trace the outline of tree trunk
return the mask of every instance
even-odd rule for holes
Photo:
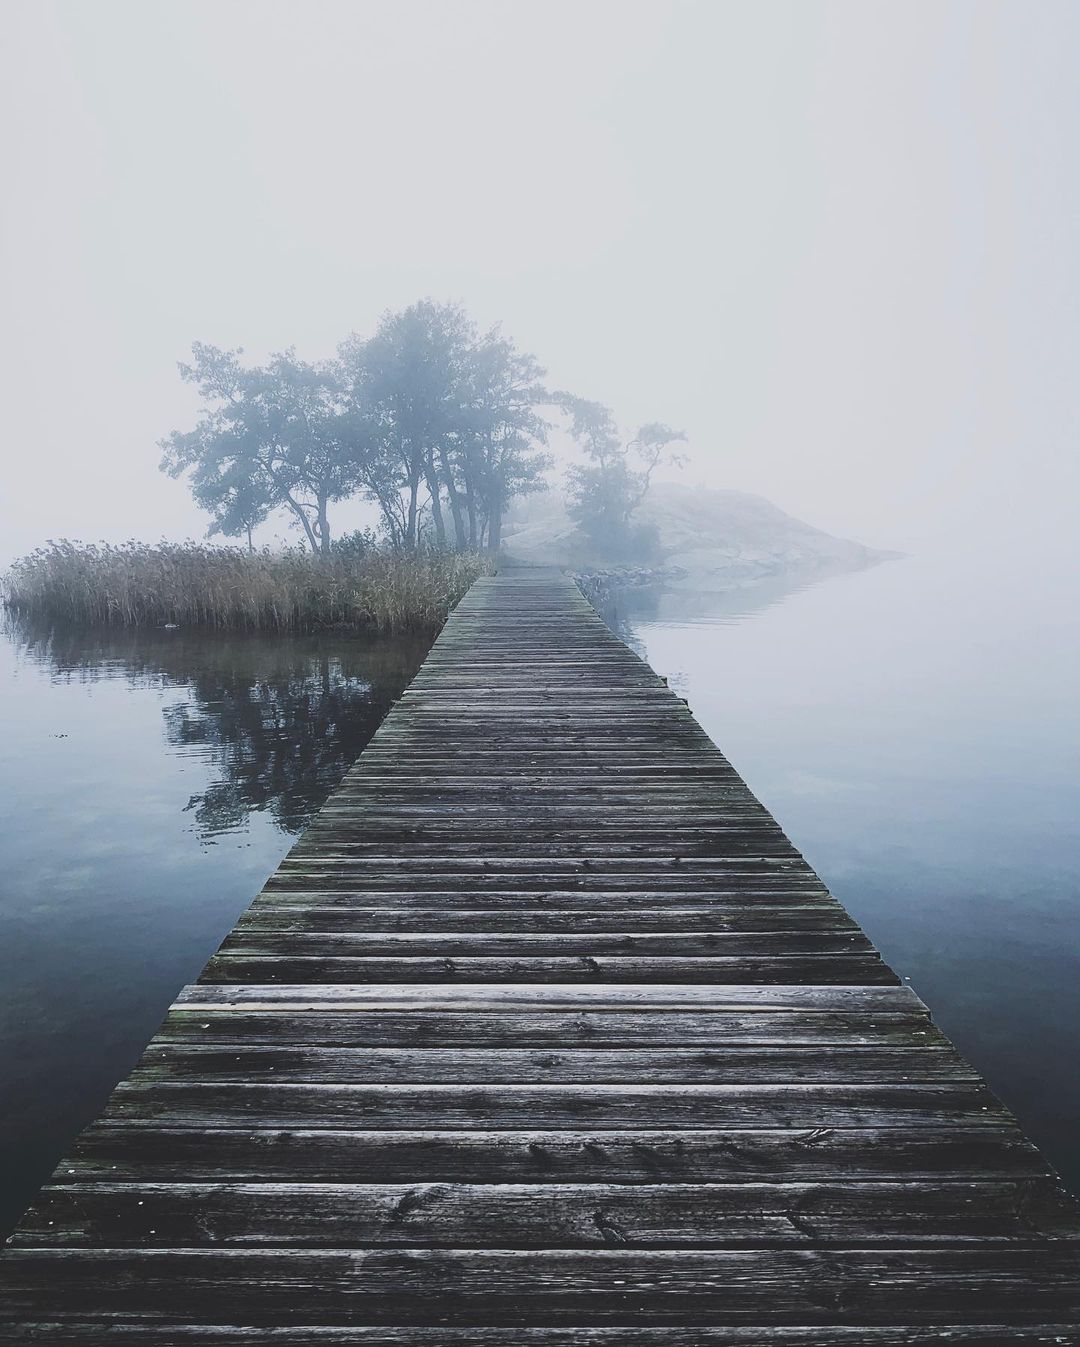
[[[458,489],[453,466],[445,449],[439,449],[439,465],[442,479],[445,484],[454,527],[456,551],[463,552],[466,548],[466,537],[461,495]]]
[[[460,497],[448,474],[447,487],[448,497],[454,525],[456,547],[459,552],[463,552],[466,548],[466,537]]]
[[[442,513],[440,495],[440,483],[434,466],[433,457],[429,454],[425,463],[425,475],[431,499],[432,518],[436,535],[436,542],[439,549],[444,551],[446,543],[446,532]]]
[[[406,545],[403,521],[399,512],[395,514],[393,504],[382,498],[378,499],[385,528],[389,537],[392,549],[396,551],[403,550]],[[400,497],[398,503],[400,508]]]
[[[286,503],[293,511],[300,523],[313,553],[318,554],[319,550],[319,543],[304,509],[286,492]]]
[[[325,496],[319,496],[317,506],[318,513],[317,532],[320,544],[320,549],[323,556],[329,556],[331,549],[331,535],[328,520],[327,507],[328,503]]]
[[[488,550],[493,554],[498,553],[501,547],[502,517],[502,504],[493,504],[490,512],[488,528]]]
[[[469,527],[468,536],[468,543],[469,549],[475,551],[479,545],[476,496],[469,474],[465,473],[465,496]]]

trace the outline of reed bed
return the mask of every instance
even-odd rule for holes
[[[406,555],[373,549],[360,556],[318,556],[299,550],[248,552],[238,548],[189,543],[97,545],[64,540],[51,543],[14,563],[0,585],[5,603],[18,612],[81,624],[147,627],[174,625],[229,630],[304,632],[328,628],[370,629],[382,632],[436,631],[477,577],[494,569],[488,557],[427,551]]]

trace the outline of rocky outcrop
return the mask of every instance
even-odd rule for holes
[[[899,555],[831,535],[785,513],[764,498],[736,491],[710,490],[674,483],[656,483],[634,519],[652,528],[659,540],[656,554],[640,565],[619,568],[597,553],[567,514],[563,493],[552,490],[524,501],[508,521],[504,533],[504,550],[509,559],[528,563],[565,566],[579,573],[648,572],[650,580],[722,588],[755,583],[767,577],[798,573],[836,573],[861,569]],[[646,583],[631,576],[628,583]]]

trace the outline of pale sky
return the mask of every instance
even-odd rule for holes
[[[293,344],[304,357],[326,356],[349,330],[369,331],[382,311],[426,296],[463,301],[482,325],[497,322],[549,367],[551,383],[609,403],[627,425],[657,418],[688,430],[694,457],[686,479],[758,492],[813,523],[873,543],[911,549],[954,528],[1015,544],[1075,534],[1080,205],[1080,7],[1070,0],[437,0],[6,0],[0,5],[4,311],[0,561],[50,538],[200,537],[206,526],[183,487],[158,473],[157,439],[190,423],[195,404],[174,370],[194,339],[244,348],[256,357]]]

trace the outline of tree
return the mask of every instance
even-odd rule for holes
[[[254,550],[252,534],[255,527],[264,522],[275,506],[257,456],[244,452],[242,447],[230,457],[208,456],[192,464],[190,477],[192,493],[196,503],[212,515],[208,536],[222,535],[228,537],[246,536],[249,553]]]
[[[551,400],[542,383],[544,372],[533,356],[517,351],[513,343],[494,329],[473,344],[470,354],[467,394],[453,458],[464,485],[468,514],[468,543],[474,548],[485,544],[493,554],[501,547],[502,518],[508,504],[513,497],[541,489],[553,459],[543,449],[550,426],[537,410]]]
[[[380,506],[389,532],[406,550],[417,547],[421,486],[426,486],[438,547],[446,546],[446,530],[442,507],[442,489],[447,480],[446,447],[451,436],[460,379],[460,353],[468,338],[470,324],[457,306],[439,306],[426,299],[399,313],[385,313],[370,340],[353,335],[339,347],[339,367],[346,394],[350,432],[367,465],[362,474],[364,485]],[[461,546],[465,538],[459,525],[458,541]]]
[[[481,547],[486,536],[493,551],[499,547],[502,514],[511,496],[535,489],[551,460],[541,451],[548,427],[536,409],[549,397],[540,383],[543,373],[534,358],[521,353],[495,330],[481,336],[459,305],[438,305],[426,299],[399,313],[385,314],[370,340],[353,335],[339,349],[340,382],[346,391],[346,420],[364,490],[378,503],[387,533],[395,544],[409,550],[418,546],[423,510],[429,511],[436,547],[447,547],[451,529],[457,550]],[[419,496],[426,486],[426,503]]]
[[[348,432],[354,448],[354,457],[363,459],[366,469],[360,474],[364,488],[380,507],[385,527],[395,547],[413,551],[417,545],[421,488],[426,473],[421,418],[413,412],[413,380],[408,370],[407,343],[399,325],[385,315],[372,339],[354,334],[339,346],[338,361],[345,401]]]
[[[634,528],[631,517],[645,499],[655,471],[662,463],[681,464],[682,458],[671,451],[671,445],[686,438],[685,434],[659,422],[643,424],[631,440],[624,444],[612,411],[602,404],[561,392],[552,395],[569,419],[569,433],[584,453],[587,465],[570,467],[567,474],[570,499],[569,513],[600,553],[621,557],[643,549],[647,542],[640,528]]]
[[[251,537],[251,529],[279,507],[288,510],[314,552],[328,553],[331,543],[328,506],[354,493],[361,475],[354,446],[348,439],[337,368],[299,361],[292,350],[276,355],[264,366],[244,367],[239,360],[242,350],[229,351],[196,342],[191,364],[180,364],[181,378],[197,386],[205,404],[193,431],[175,432],[160,442],[163,469],[175,477],[188,473],[195,500],[212,514],[210,534]]]
[[[459,305],[423,300],[403,310],[384,314],[370,338],[354,334],[340,344],[335,360],[319,363],[302,362],[290,348],[261,366],[243,365],[240,352],[196,343],[191,363],[180,365],[181,377],[198,387],[204,401],[194,430],[173,433],[160,443],[163,469],[175,476],[187,475],[196,501],[212,515],[209,533],[252,538],[252,530],[277,509],[286,509],[314,552],[330,552],[329,505],[359,492],[379,506],[384,534],[395,548],[413,550],[431,540],[439,548],[499,550],[505,508],[515,496],[539,489],[552,460],[545,450],[549,427],[543,412],[552,400],[543,383],[544,369],[496,328],[482,333]]]

